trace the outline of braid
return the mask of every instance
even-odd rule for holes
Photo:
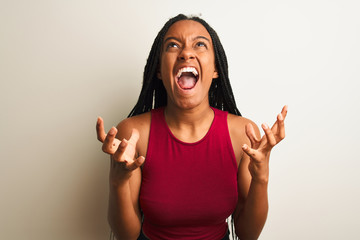
[[[206,28],[210,35],[213,41],[215,58],[216,66],[218,71],[219,77],[218,79],[214,79],[209,91],[209,99],[210,105],[221,110],[227,111],[230,113],[241,116],[240,112],[237,108],[230,83],[228,75],[228,67],[227,58],[225,52],[218,36],[216,32],[203,20],[199,19],[198,21]]]
[[[154,41],[147,60],[144,71],[142,88],[138,100],[136,104],[129,114],[128,117],[134,116],[143,113],[148,112],[152,109],[166,106],[167,102],[167,94],[164,86],[161,80],[157,76],[157,75],[161,53],[162,45],[165,35],[171,26],[176,22],[182,20],[192,20],[201,23],[207,30],[211,36],[214,48],[215,60],[216,66],[219,76],[218,78],[213,80],[209,90],[209,102],[210,106],[223,110],[236,115],[241,116],[240,112],[237,108],[228,75],[228,67],[227,58],[225,52],[218,36],[214,29],[209,26],[209,24],[199,17],[188,17],[182,14],[180,14],[175,17],[168,20],[158,34]]]

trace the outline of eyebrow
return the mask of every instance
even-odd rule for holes
[[[208,41],[209,42],[211,41],[207,38],[203,36],[198,36],[196,37],[192,40],[203,39],[204,39]]]
[[[164,42],[164,43],[170,40],[175,40],[179,42],[180,42],[180,39],[179,39],[175,37],[169,37],[165,39]],[[211,41],[206,37],[202,36],[198,36],[194,38],[193,39],[193,40],[202,39],[204,39],[208,41],[209,42]]]

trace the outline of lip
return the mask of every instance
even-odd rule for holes
[[[198,67],[191,65],[182,65],[180,66],[175,69],[174,76],[175,82],[179,90],[186,92],[188,92],[192,90],[196,87],[198,82],[200,78],[200,72],[198,68]],[[189,89],[184,89],[180,87],[178,82],[179,78],[178,79],[177,75],[180,69],[187,68],[187,67],[194,68],[197,72],[198,73],[195,85],[193,88]]]

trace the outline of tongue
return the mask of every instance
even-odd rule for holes
[[[190,76],[184,75],[180,77],[178,81],[179,86],[183,89],[191,89],[195,86],[196,82],[196,80],[194,76]]]

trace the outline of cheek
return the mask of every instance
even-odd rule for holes
[[[212,78],[216,78],[216,70],[214,61],[209,61],[205,64],[208,66],[206,70],[206,76],[212,79]]]
[[[208,66],[209,71],[213,71],[215,68],[215,58],[214,53],[206,52],[208,53],[199,54],[199,59],[201,59],[201,61],[204,66]]]
[[[160,70],[163,78],[164,77],[172,75],[172,66],[173,66],[171,58],[168,56],[163,56],[161,59],[161,65]]]
[[[162,82],[167,92],[172,88],[172,76],[171,69],[172,69],[168,61],[162,57],[161,61],[161,65],[159,69],[158,76],[160,76],[159,78]]]

